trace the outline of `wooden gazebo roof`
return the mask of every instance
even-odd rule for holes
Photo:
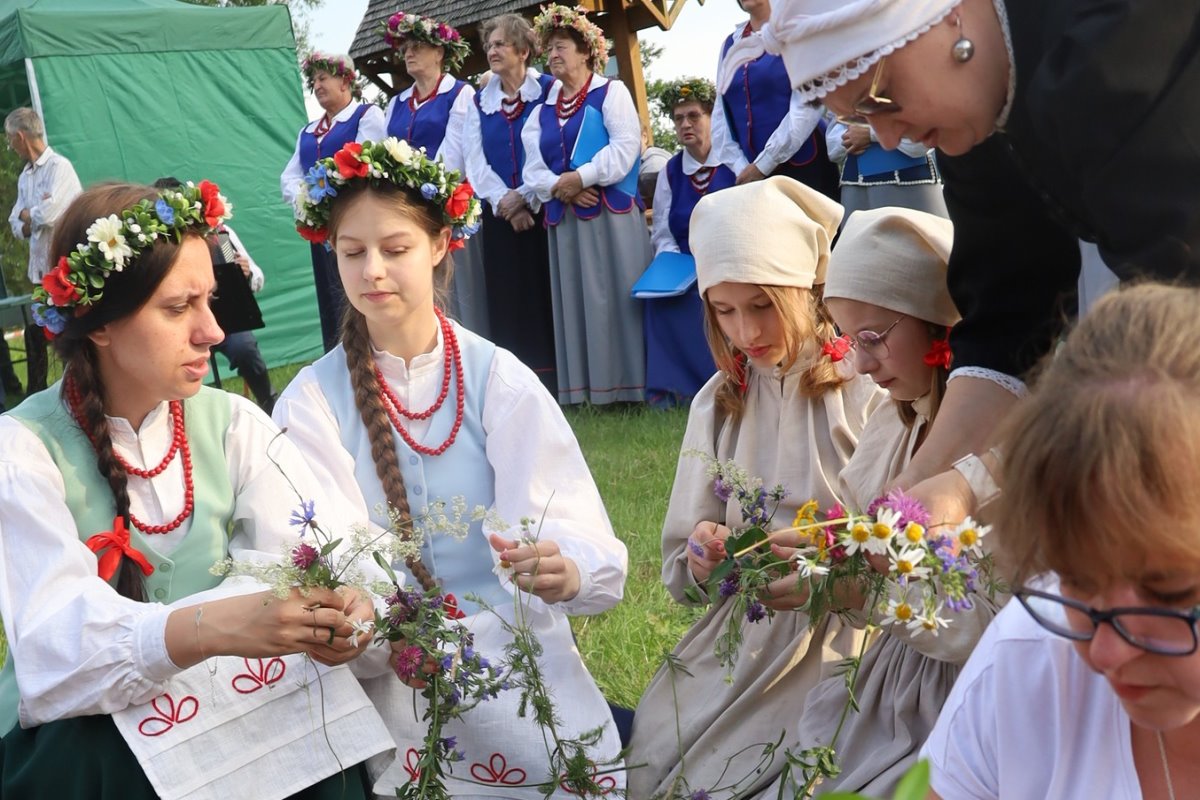
[[[378,32],[391,15],[399,11],[422,14],[457,28],[472,45],[472,53],[461,71],[462,75],[473,75],[487,71],[486,60],[479,45],[478,29],[486,20],[503,13],[517,13],[532,19],[547,0],[459,0],[449,3],[444,0],[370,0],[350,50],[358,71],[389,95],[397,93],[410,83],[401,63]],[[566,0],[569,5],[581,5],[596,14],[595,19],[612,43],[620,77],[629,88],[644,120],[648,112],[644,77],[642,73],[637,31],[651,27],[670,29],[687,0]]]

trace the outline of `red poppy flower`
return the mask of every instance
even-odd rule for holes
[[[449,618],[456,620],[464,618],[467,615],[459,609],[457,600],[452,593],[447,593],[443,600],[443,609]]]
[[[314,244],[321,244],[325,243],[328,237],[328,231],[324,228],[313,228],[303,225],[297,225],[296,229],[302,238]]]
[[[448,252],[452,253],[465,247],[466,243],[464,239],[460,239],[454,240],[449,241]]]
[[[48,272],[42,279],[42,287],[48,294],[52,305],[62,307],[67,306],[79,299],[81,295],[78,289],[70,282],[70,270],[67,257],[60,257],[55,268]]]
[[[348,142],[338,151],[333,156],[335,163],[341,176],[347,179],[364,177],[369,173],[370,165],[358,159],[363,149],[361,143],[355,142]]]
[[[942,339],[933,341],[928,352],[923,356],[923,360],[926,365],[935,367],[940,366],[948,370],[952,360],[952,355],[948,340]]]
[[[226,212],[225,206],[219,194],[219,186],[207,180],[201,180],[198,187],[200,192],[203,216],[209,227],[216,227]]]
[[[471,198],[474,196],[474,191],[468,181],[464,180],[454,191],[450,198],[446,202],[445,209],[446,213],[452,218],[456,219],[462,217],[467,211],[469,207]]]

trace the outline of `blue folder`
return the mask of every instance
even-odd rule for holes
[[[655,257],[632,288],[631,296],[636,299],[649,299],[678,296],[687,292],[697,281],[694,256],[672,252],[663,252]]]
[[[869,176],[901,170],[926,163],[926,156],[911,157],[898,150],[886,150],[877,143],[873,143],[870,147],[858,156],[858,166],[859,174],[863,176]]]
[[[591,162],[598,152],[609,144],[609,137],[603,122],[602,115],[591,106],[585,106],[579,132],[570,159],[570,167],[575,170],[584,164]],[[633,168],[621,181],[615,184],[615,188],[632,197],[638,197],[638,178],[640,162],[636,159]]]

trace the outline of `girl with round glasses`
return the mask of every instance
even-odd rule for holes
[[[1196,645],[1197,607],[1200,603],[1200,498],[1195,489],[1200,472],[1200,355],[1194,345],[1200,330],[1195,313],[1200,291],[1147,284],[1103,299],[1047,364],[1030,399],[1019,408],[1003,439],[1003,502],[997,504],[998,548],[1013,573],[1017,599],[998,615],[964,669],[922,754],[933,763],[933,789],[944,798],[1095,798],[1165,800],[1193,796],[1200,777],[1200,658]]]

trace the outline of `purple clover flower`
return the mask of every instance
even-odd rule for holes
[[[314,547],[307,543],[301,543],[292,549],[291,557],[293,565],[301,570],[307,570],[319,560],[319,551]]]
[[[713,483],[713,491],[716,497],[723,502],[728,502],[732,495],[733,487],[725,481],[721,475],[717,475]]]
[[[425,653],[419,646],[411,645],[400,650],[396,655],[394,661],[394,668],[397,676],[403,680],[411,680],[417,676],[423,667],[425,660]]]
[[[900,516],[895,526],[901,530],[910,523],[915,523],[927,528],[931,520],[929,513],[917,499],[900,490],[896,489],[881,497],[877,498],[868,506],[867,513],[874,516],[881,507],[897,512]]]

